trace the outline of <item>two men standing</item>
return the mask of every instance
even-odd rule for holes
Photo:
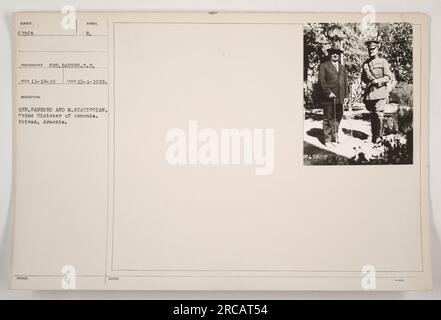
[[[343,106],[347,101],[349,91],[348,86],[347,74],[344,67],[341,63],[341,55],[343,51],[340,47],[334,44],[328,51],[329,61],[322,63],[319,67],[319,82],[321,89],[321,102],[324,112],[323,128],[325,144],[328,147],[332,147],[334,143],[338,142],[339,125],[343,116]],[[383,133],[383,129],[384,109],[388,95],[387,83],[393,79],[393,75],[387,62],[384,58],[379,58],[379,43],[376,39],[365,42],[368,48],[369,57],[363,64],[361,77],[362,87],[364,91],[363,101],[367,109],[370,113],[372,137],[372,142],[377,143],[381,141]]]

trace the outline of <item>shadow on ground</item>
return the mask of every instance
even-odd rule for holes
[[[324,144],[325,143],[324,138],[323,130],[319,128],[312,128],[306,132],[307,134],[308,135],[317,138],[320,142],[320,143]]]
[[[345,128],[342,129],[344,134],[348,135],[361,140],[365,140],[368,139],[369,136],[365,133],[361,131],[357,130],[352,130]]]
[[[342,128],[344,134],[345,134],[361,140],[367,140],[369,136],[365,133],[361,131],[357,130],[352,130],[344,128]],[[308,135],[316,138],[321,142],[319,143],[325,144],[323,130],[319,128],[312,128],[305,133]]]
[[[308,110],[305,114],[305,120],[322,121],[323,119],[323,115],[324,114],[315,112],[309,111]]]

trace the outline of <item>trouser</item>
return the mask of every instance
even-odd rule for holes
[[[386,102],[386,99],[378,99],[376,100],[365,100],[364,102],[368,111],[370,111],[371,126],[372,136],[372,142],[375,143],[378,138],[383,138],[384,124],[384,110]]]
[[[335,103],[337,104],[325,105],[323,107],[324,113],[323,126],[323,130],[325,143],[328,142],[336,142],[340,123],[343,116],[343,105],[340,103]]]

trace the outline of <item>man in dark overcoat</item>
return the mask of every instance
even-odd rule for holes
[[[328,147],[333,147],[338,141],[338,135],[340,123],[343,116],[343,105],[347,102],[348,94],[348,86],[347,73],[344,66],[341,62],[341,55],[344,51],[337,44],[333,44],[330,49],[327,50],[329,58],[330,59],[320,64],[319,69],[319,81],[321,92],[321,105],[324,111],[323,128],[325,145]]]

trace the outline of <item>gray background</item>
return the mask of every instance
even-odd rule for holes
[[[304,1],[282,0],[188,0],[141,0],[122,1],[114,0],[79,0],[75,1],[39,0],[2,0],[0,4],[1,15],[0,28],[0,180],[0,299],[92,299],[96,298],[121,299],[312,299],[434,299],[441,299],[441,187],[439,182],[441,174],[441,124],[441,108],[435,103],[441,100],[440,61],[436,58],[441,55],[441,2],[437,0],[372,0],[368,2],[357,0],[314,0]],[[65,5],[72,5],[78,10],[158,10],[181,11],[287,11],[310,12],[359,12],[367,4],[375,6],[377,12],[422,12],[431,16],[431,55],[430,96],[430,162],[431,216],[433,281],[434,290],[428,292],[407,292],[403,293],[389,292],[184,292],[84,292],[77,291],[51,292],[8,291],[8,283],[11,260],[11,214],[10,210],[12,151],[12,126],[11,19],[10,12],[20,10],[60,10]]]

